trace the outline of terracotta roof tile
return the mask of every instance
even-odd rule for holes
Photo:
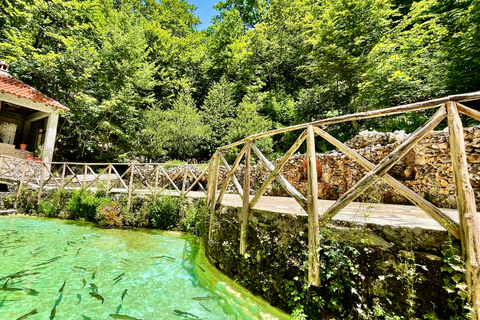
[[[0,92],[11,94],[16,96],[20,98],[25,98],[36,102],[40,102],[55,108],[67,111],[71,110],[57,101],[43,94],[34,88],[11,76],[0,71]]]

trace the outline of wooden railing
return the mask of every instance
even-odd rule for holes
[[[378,180],[382,179],[435,220],[451,234],[462,241],[463,255],[467,271],[467,284],[471,292],[471,300],[475,307],[476,315],[480,315],[479,301],[480,297],[480,241],[475,200],[469,177],[465,152],[463,129],[459,112],[480,121],[480,112],[460,104],[460,102],[480,99],[480,92],[475,92],[401,106],[330,118],[256,134],[234,143],[218,148],[210,162],[208,188],[208,201],[211,213],[209,237],[213,236],[213,222],[216,208],[221,202],[229,183],[232,179],[243,200],[240,240],[240,253],[244,255],[247,245],[247,228],[250,211],[256,205],[272,182],[276,180],[298,203],[308,213],[308,279],[311,284],[319,286],[319,263],[317,250],[320,225],[324,226],[347,205],[364,192]],[[423,138],[433,130],[447,116],[450,135],[450,143],[458,210],[460,217],[460,225],[434,205],[391,176],[387,172]],[[435,114],[386,157],[375,165],[319,127],[349,121],[386,116],[427,109],[436,108]],[[340,197],[330,208],[319,214],[318,209],[318,192],[315,145],[315,135],[328,141],[346,155],[355,160],[369,172],[349,190]],[[308,190],[306,198],[281,174],[282,168],[306,139]],[[255,145],[256,140],[296,130],[303,130],[293,145],[275,165],[270,162]],[[250,200],[251,150],[271,172]],[[224,158],[224,153],[232,148],[243,146],[231,168]],[[228,173],[218,193],[218,176],[220,161],[227,167]],[[243,159],[244,166],[243,190],[234,174]]]
[[[149,194],[158,195],[164,193],[181,196],[186,196],[193,190],[197,188],[206,194],[207,192],[202,182],[207,180],[207,169],[200,169],[207,166],[188,164],[135,163],[87,163],[45,162],[32,161],[6,156],[0,156],[0,178],[18,184],[17,196],[20,192],[22,187],[27,186],[38,189],[39,198],[44,189],[68,189],[105,190],[106,194],[113,193],[128,193],[127,207],[129,211],[133,194]]]

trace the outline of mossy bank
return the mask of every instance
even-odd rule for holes
[[[273,213],[253,210],[249,222],[246,254],[241,257],[239,250],[241,208],[221,207],[213,219],[212,238],[208,240],[207,256],[213,265],[254,293],[260,295],[274,305],[291,312],[296,319],[457,319],[469,318],[465,299],[467,295],[463,277],[463,264],[458,254],[459,243],[453,240],[444,232],[371,225],[331,225],[321,230],[319,252],[321,268],[321,287],[309,286],[307,282],[307,256],[308,230],[307,217]]]

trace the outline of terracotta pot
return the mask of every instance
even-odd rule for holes
[[[20,144],[20,150],[26,150],[27,146],[27,144]]]
[[[28,156],[27,155],[26,160],[34,160],[34,157],[32,156]]]
[[[40,162],[42,161],[42,158],[35,158],[35,161]]]

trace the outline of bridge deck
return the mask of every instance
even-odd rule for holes
[[[380,225],[388,225],[396,227],[417,228],[428,230],[446,230],[434,220],[427,215],[424,211],[417,207],[412,205],[377,204],[356,202],[352,202],[343,209],[333,220],[358,223],[368,223]],[[282,214],[300,215],[307,216],[307,214],[293,198],[287,197],[275,197],[263,196],[253,209]],[[242,200],[239,195],[233,194],[225,194],[221,205],[242,208]],[[319,213],[321,213],[330,207],[336,201],[330,200],[318,200],[319,206]],[[459,223],[458,211],[451,209],[440,209],[446,214]],[[205,198],[205,193],[192,191],[187,196],[194,198]],[[177,195],[177,193],[166,190],[163,194]],[[136,193],[148,193],[150,190],[136,190]],[[253,199],[252,195],[249,200]]]

